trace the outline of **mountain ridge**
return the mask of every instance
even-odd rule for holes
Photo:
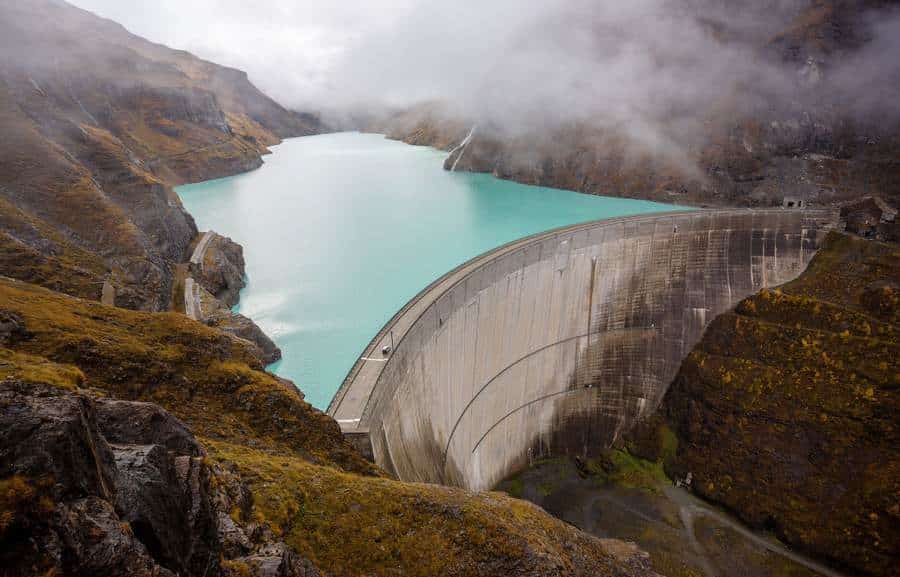
[[[188,247],[198,230],[172,189],[174,185],[236,174],[259,167],[269,147],[287,137],[317,133],[324,128],[312,115],[290,112],[257,90],[241,71],[212,64],[183,51],[174,51],[131,34],[120,25],[57,0],[39,0],[29,3],[7,2],[0,4],[0,50],[0,110],[7,133],[0,150],[4,162],[0,175],[0,198],[16,207],[4,213],[4,229],[0,241],[4,268],[18,277],[78,296],[98,299],[105,281],[115,287],[115,304],[135,309],[164,310],[170,308],[175,264],[185,260]],[[36,259],[68,273],[55,275],[29,263]]]

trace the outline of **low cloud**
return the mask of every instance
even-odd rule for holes
[[[765,110],[774,114],[807,106],[836,107],[869,117],[877,113],[900,119],[897,101],[900,22],[896,12],[871,13],[858,27],[859,47],[836,55],[826,54],[828,37],[807,43],[814,51],[789,46],[792,32],[829,15],[828,7],[810,0],[764,0],[750,3],[733,0],[517,0],[420,0],[323,3],[274,0],[263,10],[238,0],[161,1],[136,9],[114,0],[76,0],[79,5],[120,20],[140,34],[249,71],[252,80],[283,103],[300,109],[322,111],[335,117],[349,113],[370,113],[439,100],[457,117],[508,132],[542,131],[576,122],[624,130],[633,141],[654,150],[687,142],[714,110],[725,108],[732,114]]]

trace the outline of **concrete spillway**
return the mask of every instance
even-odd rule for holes
[[[523,239],[476,258],[439,279],[404,307],[372,341],[328,407],[346,434],[368,448],[379,465],[402,480],[451,484],[475,490],[488,489],[531,459],[550,454],[588,454],[609,444],[635,421],[655,410],[688,351],[697,343],[709,321],[755,291],[789,281],[801,273],[818,248],[833,218],[829,211],[715,210],[622,218],[577,225]],[[391,353],[381,350],[394,343]]]

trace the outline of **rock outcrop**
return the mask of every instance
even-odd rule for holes
[[[172,189],[172,185],[234,174],[260,166],[268,147],[284,137],[310,134],[321,129],[316,119],[286,110],[254,88],[243,72],[222,67],[134,36],[119,25],[58,0],[0,3],[0,121],[4,136],[0,144],[0,268],[8,275],[77,296],[99,300],[104,282],[114,289],[114,304],[132,309],[163,310],[170,308],[175,263],[183,262],[197,228]]]
[[[225,308],[231,308],[238,302],[240,290],[246,286],[245,279],[245,263],[243,255],[243,247],[229,238],[213,233],[211,238],[200,255],[196,255],[198,262],[191,262],[191,272],[197,282],[206,290],[222,303]]]
[[[13,497],[20,500],[14,512],[4,511],[0,539],[7,545],[27,536],[15,532],[30,529],[26,542],[19,542],[14,555],[8,555],[4,546],[4,575],[24,575],[36,569],[66,575],[218,576],[232,574],[231,568],[243,565],[258,568],[254,574],[276,577],[311,577],[319,574],[309,562],[298,557],[268,531],[240,525],[227,517],[233,508],[247,505],[233,500],[218,479],[219,475],[232,485],[239,482],[209,466],[197,441],[184,425],[155,404],[100,400],[48,385],[8,379],[0,383],[0,468],[5,500]],[[241,547],[225,546],[235,541],[238,534]],[[238,494],[250,495],[243,486]]]
[[[199,307],[197,307],[198,319],[229,334],[252,343],[258,351],[258,357],[263,364],[267,365],[281,359],[281,351],[256,323],[247,317],[231,310],[240,298],[240,291],[245,285],[245,265],[242,246],[229,239],[210,231],[202,235],[191,259],[189,273],[199,287],[198,292]],[[185,299],[195,297],[186,294]]]
[[[268,365],[281,359],[282,354],[280,349],[275,344],[254,321],[245,316],[222,307],[218,307],[205,314],[205,322],[211,326],[217,327],[224,332],[252,343],[258,351],[257,357],[264,365]]]

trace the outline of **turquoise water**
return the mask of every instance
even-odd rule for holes
[[[343,133],[291,139],[276,147],[261,169],[234,177],[179,187],[179,194],[201,231],[212,229],[243,244],[249,285],[242,293],[238,311],[254,319],[282,350],[284,359],[269,369],[295,382],[314,406],[325,408],[360,353],[395,312],[433,280],[464,261],[504,243],[551,228],[601,218],[674,209],[671,205],[585,195],[568,191],[521,185],[480,174],[450,173],[441,168],[447,153],[430,148],[411,146],[372,134]]]

